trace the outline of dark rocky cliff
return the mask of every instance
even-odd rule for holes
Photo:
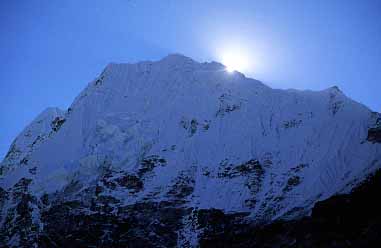
[[[250,224],[234,224],[235,216],[224,215],[216,210],[208,220],[209,228],[200,242],[202,247],[288,247],[330,247],[334,248],[343,247],[380,247],[381,239],[381,201],[379,201],[381,185],[381,169],[348,194],[337,195],[323,201],[318,202],[314,207],[312,211],[312,215],[298,220],[288,221],[280,221],[261,227],[250,226]]]

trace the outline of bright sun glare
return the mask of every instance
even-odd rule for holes
[[[222,63],[226,66],[226,70],[229,72],[237,71],[244,72],[248,69],[249,65],[249,61],[247,57],[242,51],[236,50],[237,51],[231,50],[233,51],[227,51],[223,54],[222,55]]]

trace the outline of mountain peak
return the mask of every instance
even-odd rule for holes
[[[160,60],[174,60],[181,61],[179,60],[190,61],[194,61],[193,59],[184,55],[180,53],[171,53],[169,54]]]
[[[158,61],[157,62],[157,63],[164,64],[171,66],[182,67],[187,66],[187,67],[191,66],[193,67],[197,67],[200,63],[197,62],[189,57],[186,56],[178,53],[172,53],[174,54],[170,54]]]
[[[335,85],[330,87],[326,90],[336,94],[343,94],[343,93],[339,87]]]
[[[206,228],[197,226],[217,209],[222,213],[232,213],[254,223],[299,217],[308,213],[315,202],[350,189],[368,174],[380,167],[381,144],[367,141],[369,124],[375,122],[375,116],[366,108],[355,102],[345,101],[335,86],[323,92],[305,91],[275,90],[237,73],[227,73],[219,62],[199,63],[181,54],[172,54],[158,61],[129,64],[112,64],[77,97],[66,114],[57,109],[48,109],[20,134],[6,159],[1,163],[0,198],[2,228],[14,227],[15,232],[5,232],[6,240],[17,240],[11,235],[18,232],[19,221],[13,217],[17,209],[27,206],[22,212],[30,225],[25,230],[43,226],[40,232],[48,236],[63,232],[65,237],[84,238],[91,235],[72,235],[78,224],[67,220],[89,220],[90,230],[95,226],[109,228],[105,232],[119,238],[117,225],[126,226],[125,219],[138,216],[126,225],[136,240],[152,241],[152,246],[172,247],[196,241]],[[116,213],[111,226],[109,213]],[[29,196],[20,200],[20,190]],[[159,221],[159,225],[145,225]],[[163,236],[172,238],[163,242]]]

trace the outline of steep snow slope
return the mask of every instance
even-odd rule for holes
[[[57,131],[63,122],[64,111],[57,108],[47,108],[29,125],[22,131],[14,141],[11,146],[11,147],[3,161],[1,165],[3,170],[21,164],[26,164],[30,155],[44,140],[49,138],[53,131]]]
[[[0,186],[5,193],[1,203],[3,228],[15,221],[15,205],[18,201],[14,191],[22,185],[23,193],[30,196],[31,221],[36,227],[36,234],[45,232],[41,215],[53,207],[51,202],[79,200],[82,205],[79,211],[88,215],[95,212],[84,202],[91,202],[92,197],[109,197],[106,203],[112,205],[111,214],[122,215],[116,209],[143,203],[155,203],[170,202],[174,208],[192,210],[217,208],[226,212],[245,213],[246,218],[258,223],[279,218],[293,218],[307,214],[315,202],[341,192],[347,192],[367,175],[381,166],[381,145],[367,141],[368,129],[378,124],[381,116],[346,97],[336,86],[320,92],[272,89],[258,81],[246,77],[239,72],[227,73],[223,65],[216,63],[199,63],[181,55],[171,55],[157,62],[145,62],[134,64],[110,64],[75,100],[66,113],[53,109],[47,110],[19,135],[6,158],[1,165],[2,171]],[[176,244],[197,244],[197,233],[203,232],[185,217],[193,214],[187,212],[179,216],[181,224],[176,229]],[[17,230],[12,233],[3,233],[3,242],[19,244],[24,238]],[[41,202],[48,197],[50,203],[45,206]]]

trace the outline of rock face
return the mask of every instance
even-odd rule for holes
[[[327,213],[318,203],[337,194],[346,194],[381,167],[381,146],[378,132],[380,115],[349,99],[336,86],[320,92],[272,89],[256,80],[250,79],[239,73],[227,73],[223,65],[216,63],[199,63],[180,55],[171,55],[159,61],[134,64],[110,64],[75,100],[68,110],[47,109],[16,138],[1,165],[0,196],[0,247],[184,247],[237,245],[242,247],[262,242],[259,236],[252,234],[263,228],[263,235],[276,235],[276,231],[268,232],[266,228],[285,228],[312,212],[312,217]],[[294,236],[276,236],[289,242]],[[274,237],[274,248],[282,245]],[[310,243],[299,243],[306,247]]]
[[[369,129],[368,134],[368,141],[373,142],[381,143],[381,127],[376,127],[378,128],[373,128]]]
[[[381,212],[380,214],[381,202],[377,199],[381,185],[381,170],[378,170],[348,194],[336,195],[315,204],[311,215],[297,220],[278,220],[274,222],[263,226],[253,225],[250,223],[244,223],[236,222],[236,216],[223,213],[217,210],[208,210],[207,224],[202,224],[208,227],[207,232],[205,232],[200,241],[201,247],[295,247],[375,247],[379,247],[381,240]]]
[[[367,140],[374,143],[381,143],[381,119],[379,116],[376,121],[376,125],[368,130],[368,135]],[[373,114],[377,115],[377,113],[375,113]]]

